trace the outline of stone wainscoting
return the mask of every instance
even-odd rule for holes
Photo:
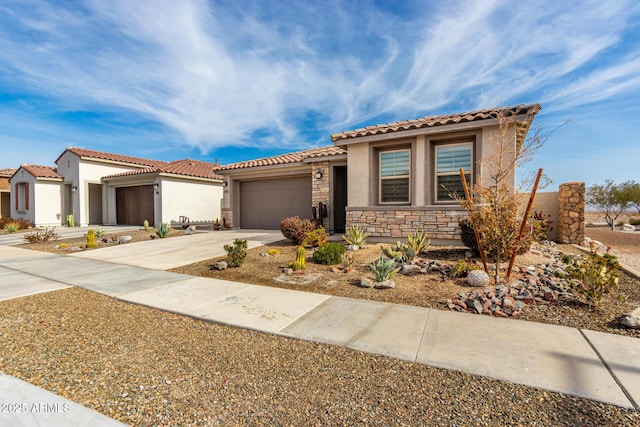
[[[559,214],[559,232],[558,241],[562,243],[583,245],[585,237],[585,183],[581,182],[574,182],[570,183],[565,183],[560,185],[558,194]]]
[[[467,217],[467,212],[463,208],[449,207],[445,208],[435,207],[417,207],[393,208],[381,206],[361,208],[351,207],[347,208],[347,226],[354,224],[359,224],[365,227],[372,237],[389,237],[400,238],[405,237],[413,230],[426,232],[428,238],[433,239],[460,240],[460,234],[459,219]]]

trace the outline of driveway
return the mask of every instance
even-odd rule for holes
[[[279,230],[223,230],[225,231],[206,232],[164,239],[158,239],[109,247],[98,250],[72,253],[68,256],[104,261],[159,270],[165,270],[227,254],[222,247],[226,244],[232,244],[235,239],[247,239],[249,249],[285,239]]]

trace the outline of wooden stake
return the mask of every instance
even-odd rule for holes
[[[523,217],[517,241],[516,247],[513,251],[510,261],[506,277],[506,280],[509,280],[517,254],[518,246],[522,239],[527,222],[527,219],[533,203],[539,182],[541,178],[543,170],[544,169],[540,168],[536,177],[535,181],[529,200],[526,210]]]
[[[479,234],[473,213],[475,209],[472,199],[471,199],[463,168],[460,168],[459,170],[464,190],[469,212],[476,239],[476,241],[483,265],[484,270],[488,275],[488,269],[484,252],[482,248]]]

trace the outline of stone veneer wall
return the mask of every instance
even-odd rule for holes
[[[328,214],[326,218],[322,218],[322,225],[325,229],[329,229],[329,219],[331,216],[330,196],[329,175],[329,164],[328,160],[323,162],[318,162],[312,163],[312,167],[311,171],[312,177],[312,205],[317,211],[320,202],[327,207],[327,212]],[[315,175],[318,171],[322,171],[323,176],[321,179],[317,179]],[[319,211],[317,215],[321,215]]]
[[[559,208],[559,231],[558,242],[566,244],[576,244],[583,245],[585,237],[585,184],[581,182],[575,182],[571,183],[564,183],[559,186],[559,194],[558,198]]]
[[[222,217],[225,221],[228,228],[232,228],[234,227],[233,222],[233,213],[232,209],[226,208],[222,208],[221,212],[222,216]],[[221,219],[221,223],[223,223]]]
[[[414,230],[426,232],[428,238],[435,239],[460,239],[459,219],[467,217],[467,212],[462,208],[421,208],[409,207],[404,208],[368,207],[366,208],[347,208],[347,226],[354,224],[359,224],[366,227],[371,236],[382,237],[405,237]]]

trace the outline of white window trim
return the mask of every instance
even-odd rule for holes
[[[455,203],[455,200],[447,199],[449,200],[438,200],[438,176],[450,176],[455,175],[459,176],[459,170],[453,172],[439,173],[437,169],[438,155],[438,150],[439,148],[468,145],[470,149],[471,159],[470,163],[471,167],[471,171],[464,171],[466,176],[467,172],[470,176],[470,179],[467,183],[470,188],[473,184],[474,176],[474,145],[472,141],[468,141],[464,142],[447,144],[440,144],[435,146],[434,167],[433,178],[434,176],[434,203],[447,204]]]
[[[402,148],[404,149],[386,150],[380,151],[378,154],[378,203],[381,205],[409,205],[411,201],[411,149],[410,148]],[[408,166],[409,174],[405,175],[396,175],[382,178],[382,155],[385,154],[395,152],[402,152],[407,151],[409,156],[408,157]],[[398,201],[386,202],[382,201],[382,183],[383,179],[397,179],[400,178],[408,178],[408,189],[407,200],[399,202]]]

